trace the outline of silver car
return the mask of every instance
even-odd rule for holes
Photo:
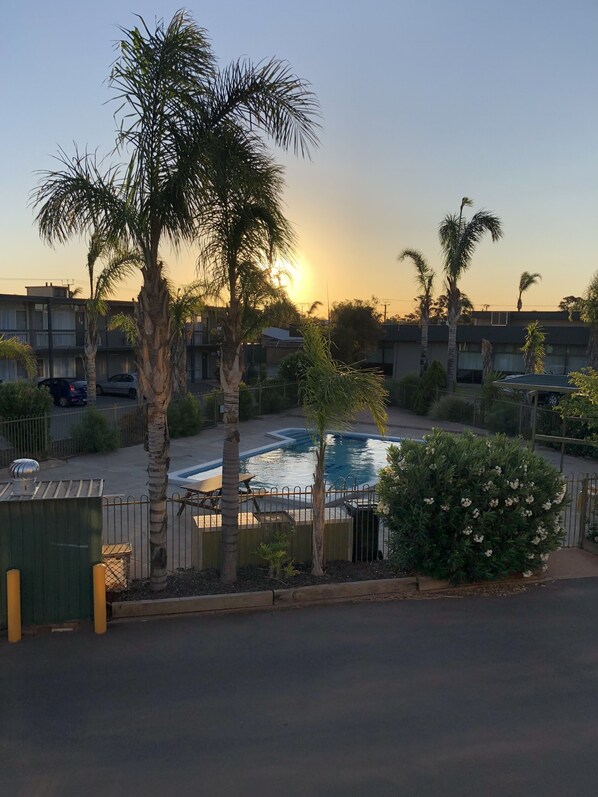
[[[126,373],[122,373],[113,375],[106,380],[99,380],[96,385],[96,393],[98,396],[105,395],[122,395],[127,396],[132,399],[136,399],[138,392],[138,382],[136,374]]]

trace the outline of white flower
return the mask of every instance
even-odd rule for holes
[[[550,501],[547,501],[541,505],[544,510],[550,510],[550,509],[552,505]]]
[[[544,553],[540,555],[540,557],[541,561],[545,562],[548,561],[549,555],[548,553]]]
[[[502,473],[502,468],[499,466],[495,466],[494,470],[495,470],[498,475],[501,475]]]
[[[468,498],[462,498],[461,501],[461,505],[466,508],[470,506],[472,502],[472,500]]]
[[[377,510],[379,514],[387,514],[389,510],[389,509],[388,505],[384,502],[382,501],[378,501]]]
[[[441,505],[440,508],[442,511],[447,512],[449,511],[450,507],[447,505]]]
[[[494,498],[490,500],[489,505],[491,507],[497,507],[499,503],[499,500],[496,498]]]
[[[517,489],[519,486],[519,481],[520,480],[516,479],[513,481],[509,481],[509,486],[513,489]]]
[[[532,572],[531,570],[526,570],[522,574],[524,578],[528,578],[532,576]]]
[[[535,536],[531,541],[533,545],[537,545],[539,544],[541,540],[539,536]]]
[[[514,502],[512,498],[509,497],[505,499],[505,506],[512,506]]]
[[[477,534],[475,535],[474,536],[474,541],[478,543],[480,543],[482,542],[484,538],[483,535],[479,535]]]
[[[532,553],[530,554],[528,554],[527,557],[528,559],[533,560],[536,558],[536,555]]]
[[[487,483],[482,486],[482,490],[484,491],[488,491],[489,490],[494,486],[494,482],[491,480],[490,479]]]
[[[437,465],[436,463],[432,463],[429,465],[429,469],[431,470],[435,470],[437,469]]]
[[[462,532],[465,536],[470,536],[473,530],[471,526],[468,526],[464,528]]]
[[[493,552],[493,550],[492,549],[488,549],[485,551],[485,555],[488,557],[491,557]]]
[[[525,498],[525,502],[529,504],[532,504],[534,501],[535,500],[533,495],[530,495]]]
[[[519,498],[518,496],[514,496],[512,499],[512,500],[514,504],[518,504],[519,502]]]
[[[477,508],[473,510],[473,518],[476,519],[480,517],[480,512]]]
[[[432,505],[434,502],[434,498],[432,497],[427,497],[423,499],[425,504]]]
[[[554,500],[554,503],[560,504],[563,500],[566,494],[566,485],[564,482],[561,489],[558,493]]]

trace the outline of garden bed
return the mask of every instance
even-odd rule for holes
[[[133,581],[128,590],[117,595],[119,601],[133,601],[197,596],[288,589],[309,586],[399,578],[407,575],[404,571],[384,561],[357,563],[342,561],[334,561],[326,564],[324,577],[312,576],[308,566],[296,564],[297,576],[281,579],[269,578],[267,569],[255,566],[246,566],[238,569],[238,582],[232,585],[220,584],[218,570],[212,569],[199,571],[193,570],[180,571],[168,577],[167,588],[159,593],[151,593],[148,580]]]

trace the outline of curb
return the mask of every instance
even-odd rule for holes
[[[321,603],[348,601],[355,599],[410,592],[415,593],[417,589],[415,577],[401,578],[319,585],[278,590],[270,590],[258,592],[228,593],[215,595],[135,601],[121,601],[112,603],[112,619],[136,618],[197,613],[221,612],[264,609],[287,605],[311,605]]]
[[[405,594],[460,591],[485,587],[540,583],[547,580],[542,576],[536,575],[529,578],[518,576],[492,581],[478,582],[455,586],[450,583],[423,576],[329,584],[254,592],[230,593],[200,596],[134,601],[112,602],[112,620],[206,613],[219,613],[269,609],[288,606],[303,606],[343,602],[362,599]]]

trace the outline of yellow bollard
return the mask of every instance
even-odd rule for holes
[[[13,643],[21,641],[21,606],[20,583],[20,571],[17,569],[9,569],[6,574],[7,586],[8,633],[8,641]]]
[[[93,566],[93,585],[94,607],[94,629],[96,634],[102,634],[106,632],[107,628],[106,599],[106,564],[100,563]]]

